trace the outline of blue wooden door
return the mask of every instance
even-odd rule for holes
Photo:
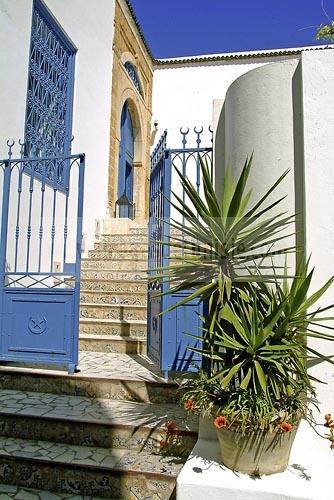
[[[125,103],[122,110],[121,119],[121,129],[120,134],[121,138],[120,147],[118,171],[118,199],[125,198],[129,201],[129,207],[133,202],[133,171],[134,149],[134,140],[133,125],[127,101]],[[119,217],[129,217],[125,204],[124,211],[120,210]]]

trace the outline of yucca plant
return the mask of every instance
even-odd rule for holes
[[[311,356],[313,360],[325,361],[333,363],[332,359],[322,354],[307,344],[307,338],[314,338],[318,340],[333,340],[332,327],[326,325],[327,333],[322,330],[326,321],[332,321],[333,317],[324,317],[323,313],[333,308],[333,304],[323,309],[310,310],[334,282],[334,278],[330,278],[319,290],[308,297],[313,271],[307,272],[307,265],[299,268],[299,272],[290,283],[286,277],[281,284],[278,280],[272,287],[262,282],[249,285],[246,292],[233,291],[231,299],[224,304],[216,318],[213,328],[209,332],[211,349],[204,348],[199,351],[211,360],[211,380],[218,380],[222,388],[234,391],[238,389],[247,390],[254,394],[259,394],[271,401],[278,401],[300,392],[301,384],[304,389],[313,390],[312,383],[318,380],[307,373],[307,358]]]
[[[284,172],[260,199],[251,205],[252,191],[246,188],[253,160],[252,156],[247,158],[239,177],[235,180],[230,169],[225,169],[224,182],[224,194],[221,200],[216,195],[208,164],[200,158],[203,187],[203,193],[198,193],[197,187],[176,168],[185,196],[184,200],[174,192],[171,204],[181,216],[182,222],[175,219],[167,222],[172,230],[172,236],[161,242],[178,252],[168,267],[155,269],[161,279],[168,280],[170,287],[166,293],[170,294],[184,290],[192,292],[172,307],[177,307],[197,298],[201,301],[207,300],[210,322],[214,321],[217,313],[225,301],[230,299],[233,286],[260,281],[269,282],[277,278],[278,274],[273,273],[272,260],[278,254],[282,256],[295,251],[294,246],[284,245],[277,250],[277,244],[293,235],[292,224],[295,217],[277,209],[285,197],[270,201],[276,189],[286,176],[288,171]],[[150,278],[156,280],[157,274]]]
[[[317,302],[334,282],[332,277],[317,292],[308,295],[314,270],[308,271],[308,263],[301,264],[296,273],[288,273],[286,262],[289,252],[295,257],[297,250],[293,245],[281,244],[294,235],[294,217],[278,209],[284,198],[272,199],[278,186],[286,176],[286,171],[257,202],[251,203],[252,192],[246,187],[253,161],[251,156],[246,162],[238,178],[234,179],[229,169],[225,170],[222,200],[217,197],[207,164],[201,161],[203,193],[199,193],[188,178],[177,171],[185,193],[185,200],[174,193],[172,205],[181,216],[182,222],[173,219],[169,226],[181,236],[174,235],[164,244],[180,252],[167,267],[157,270],[170,286],[166,293],[174,293],[185,289],[189,295],[171,307],[178,307],[197,297],[200,301],[206,301],[208,313],[203,319],[202,346],[198,351],[209,361],[206,370],[190,376],[181,385],[181,398],[187,410],[196,410],[202,414],[210,412],[220,419],[216,426],[240,425],[243,430],[256,427],[263,430],[282,425],[282,431],[290,431],[306,408],[305,391],[314,395],[313,383],[318,381],[307,372],[307,361],[312,356],[312,362],[333,361],[308,345],[307,339],[332,340],[332,327],[327,325],[324,334],[323,323],[334,319],[323,314],[332,307],[314,309]],[[198,332],[188,332],[195,335],[198,340]]]

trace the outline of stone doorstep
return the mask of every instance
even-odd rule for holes
[[[147,317],[147,305],[126,305],[97,303],[80,303],[80,318],[86,318],[124,320],[139,320],[146,321]]]
[[[98,304],[104,303],[107,304],[112,303],[116,305],[137,305],[146,306],[147,302],[147,293],[135,292],[114,292],[90,290],[81,290],[81,302],[90,302]]]
[[[119,324],[131,326],[131,325],[146,326],[146,320],[126,320],[122,319],[120,320],[116,319],[90,318],[81,318],[80,321],[81,324],[89,324],[110,325],[119,325]]]
[[[119,280],[128,279],[135,281],[140,281],[147,278],[147,274],[146,270],[126,270],[128,269],[122,270],[107,270],[103,269],[91,268],[88,267],[81,270],[81,276],[85,279],[94,279],[94,278],[110,280],[111,279]]]
[[[152,495],[162,495],[155,497],[165,500],[169,499],[175,487],[176,479],[184,461],[179,458],[169,457],[163,457],[145,452],[139,452],[124,450],[107,450],[103,448],[97,448],[81,447],[43,441],[1,438],[0,443],[0,480],[11,484],[68,493],[75,493],[83,495],[96,495],[113,499],[130,498],[132,488],[141,484],[141,495],[150,490]]]
[[[169,420],[175,421],[179,435],[178,445],[173,447],[174,453],[183,456],[188,456],[197,439],[197,419],[188,416],[182,408],[174,404],[157,404],[85,398],[70,396],[61,396],[40,393],[16,391],[0,391],[0,415],[1,435],[13,438],[30,439],[63,443],[80,446],[90,446],[108,448],[145,450],[149,452],[160,452],[160,441],[167,438],[164,426]]]
[[[111,336],[117,336],[133,338],[137,340],[139,339],[146,340],[147,334],[147,325],[146,320],[101,319],[97,318],[80,318],[79,327],[80,334]]]
[[[122,234],[124,235],[104,235],[99,239],[101,240],[96,240],[95,243],[110,244],[108,245],[119,244],[135,244],[146,245],[147,248],[148,242],[148,237],[143,235],[126,235]]]
[[[143,273],[147,273],[148,264],[146,260],[139,263],[131,259],[125,260],[124,259],[116,261],[99,257],[97,258],[83,259],[81,265],[82,272],[87,269],[101,272],[105,272],[114,271],[124,273],[124,272]]]
[[[112,242],[102,241],[98,241],[94,243],[94,251],[102,250],[119,251],[130,252],[134,251],[137,252],[141,252],[148,253],[148,245],[147,241],[143,242],[124,242],[116,241]]]
[[[49,492],[45,490],[29,488],[17,486],[12,485],[0,484],[0,498],[6,499],[25,500],[87,500],[82,496],[78,496],[72,493]],[[94,496],[90,496],[89,500],[102,500],[101,497]]]
[[[114,261],[125,260],[139,262],[146,262],[148,258],[148,252],[126,252],[120,251],[116,253],[110,249],[111,250],[89,250],[87,259],[96,258],[101,258],[107,260],[116,260]]]
[[[123,336],[90,334],[80,333],[79,340],[80,351],[91,351],[96,352],[134,354],[145,355],[147,351],[147,346],[146,341],[142,339]]]
[[[80,278],[81,286],[84,290],[113,292],[114,293],[147,293],[148,287],[147,280],[119,280],[99,278]]]
[[[0,384],[3,389],[31,391],[66,395],[118,400],[159,403],[173,403],[178,401],[176,393],[177,386],[176,382],[164,380],[160,373],[152,371],[150,364],[142,364],[143,356],[130,355],[117,353],[93,352],[81,352],[79,367],[83,370],[78,373],[71,375],[64,371],[47,369],[12,366],[0,366]],[[125,359],[130,361],[122,363]],[[136,360],[140,360],[139,364]]]

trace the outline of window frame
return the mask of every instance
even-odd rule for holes
[[[26,131],[28,123],[28,98],[30,74],[31,70],[31,57],[33,46],[32,33],[33,35],[33,17],[35,12],[41,17],[48,27],[55,35],[68,54],[67,73],[68,77],[66,101],[66,111],[64,127],[65,129],[65,134],[63,148],[63,153],[52,155],[55,158],[67,158],[71,153],[72,130],[73,120],[74,85],[75,79],[75,60],[77,48],[66,33],[57,19],[42,0],[33,0],[32,7],[28,70],[24,132],[25,141],[26,143]],[[68,182],[68,173],[66,167],[64,167],[65,174],[61,181],[51,179],[37,171],[31,171],[27,165],[25,165],[25,172],[31,175],[36,179],[54,188],[55,187],[61,191],[65,192]],[[41,160],[45,157],[50,158],[50,155],[36,156],[36,159]],[[25,151],[24,155],[30,158],[35,158],[28,153]]]

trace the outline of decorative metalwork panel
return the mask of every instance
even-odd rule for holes
[[[24,153],[26,157],[50,157],[68,155],[70,150],[72,113],[74,66],[74,59],[75,49],[67,38],[62,32],[58,24],[39,0],[35,0],[33,9],[29,68],[25,134],[25,144]],[[52,181],[54,172],[47,172],[46,177]],[[41,174],[41,165],[35,164],[35,171]],[[62,171],[59,167],[57,174],[61,182]]]
[[[12,158],[14,142],[8,142],[8,159],[0,161],[0,180],[2,201],[0,247],[0,317],[2,318],[0,336],[0,359],[10,361],[38,362],[67,367],[71,373],[75,370],[78,360],[78,346],[81,249],[85,155],[73,155],[48,159]],[[57,171],[59,164],[66,164],[68,171],[67,179],[59,189],[57,178]],[[53,182],[47,182],[47,172],[51,172]],[[36,165],[41,169],[37,172]]]
[[[202,182],[200,164],[200,158],[206,158],[212,165],[212,147],[201,147],[203,129],[194,128],[196,146],[188,148],[188,139],[189,129],[181,129],[182,145],[181,149],[168,149],[166,144],[167,140],[167,130],[162,136],[151,156],[151,168],[150,185],[148,266],[151,277],[158,273],[154,270],[167,265],[170,261],[170,248],[161,242],[171,239],[170,223],[174,215],[171,211],[172,186],[174,166],[195,183],[199,193]],[[201,364],[201,358],[188,348],[196,346],[198,341],[189,337],[186,333],[200,333],[200,322],[199,318],[203,313],[203,305],[195,301],[162,315],[161,312],[166,310],[181,299],[187,292],[169,295],[162,295],[168,290],[168,283],[159,277],[155,280],[150,282],[148,294],[148,354],[159,366],[163,371],[190,371]],[[185,194],[183,190],[177,194],[185,202]],[[180,188],[180,182],[173,182],[173,186]]]
[[[135,87],[142,96],[143,94],[142,87],[139,79],[137,71],[133,64],[131,62],[127,61],[128,62],[125,62],[124,66],[134,85]]]

